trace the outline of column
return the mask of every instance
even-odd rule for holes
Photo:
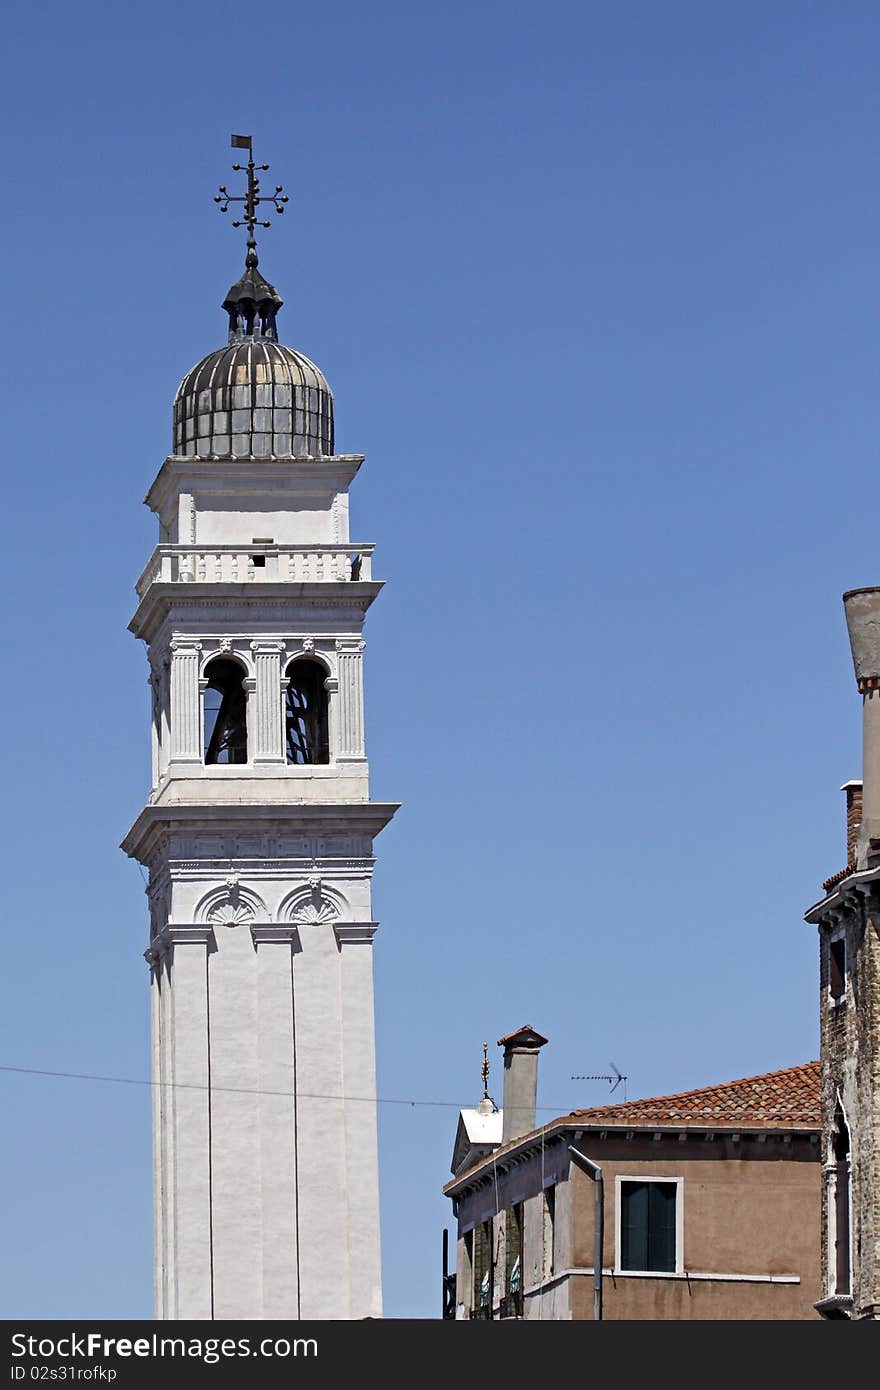
[[[340,715],[338,694],[339,688],[339,682],[337,677],[327,676],[324,681],[324,688],[327,694],[328,741],[330,753],[330,763],[336,762],[339,756],[341,745],[339,730]],[[285,682],[285,686],[289,683]]]
[[[256,763],[283,763],[280,661],[283,644],[278,642],[256,640],[251,642],[255,672],[253,688],[248,701],[248,737],[251,748],[250,761]]]
[[[339,761],[363,760],[365,755],[364,743],[363,692],[363,654],[365,643],[361,638],[337,639],[339,693],[338,698],[339,715],[337,725],[339,743],[337,757]]]
[[[201,717],[199,691],[199,666],[201,643],[193,639],[177,637],[171,641],[171,713],[172,757],[175,761],[202,762],[201,731]]]

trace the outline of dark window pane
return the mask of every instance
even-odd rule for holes
[[[245,764],[247,760],[246,699],[243,682],[245,675],[244,669],[235,661],[219,658],[210,662],[205,673],[207,681],[204,697],[204,713],[205,763],[209,765],[226,764]]]
[[[523,1239],[522,1204],[517,1204],[506,1211],[506,1287],[509,1292],[518,1292],[522,1286],[522,1273]]]
[[[624,1269],[638,1270],[647,1268],[648,1196],[648,1185],[643,1183],[623,1182],[621,1196],[622,1244],[621,1262]]]
[[[492,1222],[484,1222],[477,1225],[474,1230],[474,1308],[483,1310],[485,1316],[492,1317],[493,1280],[492,1243],[493,1237]]]
[[[284,703],[285,717],[286,759],[289,764],[327,764],[329,760],[328,698],[325,687],[326,671],[318,662],[305,658],[299,658],[291,663],[287,670],[288,682]]]
[[[845,939],[841,937],[829,943],[829,983],[832,999],[839,999],[844,996],[846,987],[846,950]]]
[[[648,1268],[652,1270],[673,1272],[675,1268],[676,1222],[676,1186],[672,1184],[651,1183],[649,1187],[649,1211]]]
[[[638,1271],[674,1272],[676,1249],[676,1183],[655,1183],[625,1182],[621,1186],[621,1265],[623,1269]]]

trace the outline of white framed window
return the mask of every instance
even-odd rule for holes
[[[615,1179],[615,1272],[654,1275],[682,1273],[683,1269],[683,1178],[670,1176],[617,1175]]]
[[[827,1198],[827,1269],[829,1294],[846,1297],[852,1294],[852,1238],[851,1145],[849,1128],[842,1107],[839,1103],[834,1118],[825,1173]]]

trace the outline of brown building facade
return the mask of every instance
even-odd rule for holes
[[[820,1292],[820,1226],[819,1063],[810,1064],[680,1095],[574,1112],[509,1142],[453,1178],[444,1190],[452,1198],[458,1227],[456,1305],[457,1318],[591,1319],[643,1320],[816,1318],[814,1304]],[[596,1277],[597,1234],[601,1245],[600,1279]]]

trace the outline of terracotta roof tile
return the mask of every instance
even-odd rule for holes
[[[521,1028],[499,1039],[497,1044],[503,1047],[518,1044],[539,1048],[547,1043],[548,1039],[539,1033],[530,1025],[523,1025]]]
[[[443,1186],[444,1193],[458,1191],[481,1172],[502,1160],[508,1152],[526,1148],[548,1135],[580,1126],[594,1128],[660,1128],[710,1130],[817,1130],[821,1129],[820,1103],[820,1062],[813,1061],[798,1066],[681,1093],[574,1111],[500,1147]]]
[[[823,881],[822,886],[823,890],[829,892],[856,870],[856,865],[855,861],[850,861],[845,868],[839,871]]]
[[[820,1062],[811,1062],[802,1065],[677,1094],[573,1111],[570,1117],[591,1125],[606,1123],[613,1125],[689,1125],[725,1127],[820,1128]]]

